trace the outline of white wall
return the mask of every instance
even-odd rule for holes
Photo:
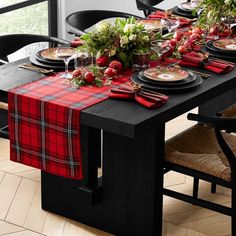
[[[59,37],[68,39],[71,37],[65,33],[65,25],[64,20],[66,16],[73,12],[79,11],[82,10],[95,10],[93,9],[101,10],[99,9],[108,10],[112,10],[126,12],[138,15],[143,16],[143,13],[136,8],[136,1],[134,0],[85,0],[87,1],[79,0],[58,0],[59,9],[58,16],[58,23],[59,23],[58,27]],[[186,0],[166,0],[157,6],[163,9],[169,9],[181,2],[183,2]]]

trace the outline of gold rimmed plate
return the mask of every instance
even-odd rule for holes
[[[137,77],[142,81],[149,84],[156,85],[166,86],[170,87],[181,86],[186,85],[195,81],[197,77],[198,76],[194,73],[193,72],[189,72],[189,76],[185,79],[183,80],[170,82],[168,83],[160,81],[156,81],[152,80],[149,79],[144,76],[143,71],[142,71],[138,73]]]
[[[217,48],[218,49],[226,51],[235,52],[236,52],[236,39],[221,39],[213,41],[213,46]]]
[[[139,19],[138,22],[140,22],[144,25],[145,29],[152,31],[154,31],[161,30],[163,27],[161,23],[160,19]]]
[[[152,90],[158,91],[160,92],[164,92],[168,93],[168,92],[172,93],[179,92],[187,92],[192,89],[194,89],[200,85],[201,85],[202,81],[202,80],[201,76],[197,75],[196,74],[196,79],[192,83],[181,85],[183,86],[168,86],[156,85],[148,83],[145,82],[139,79],[138,74],[139,73],[134,73],[131,78],[132,81],[140,85],[145,88]]]
[[[184,80],[189,77],[189,72],[185,70],[179,68],[173,67],[156,67],[154,68],[149,68],[145,70],[144,69],[143,75],[148,79],[152,81],[156,81],[163,82],[167,83],[180,81]]]
[[[72,56],[75,53],[76,49],[71,47],[64,47],[57,48],[58,47],[54,48],[49,48],[39,51],[38,54],[40,57],[46,60],[53,61],[59,61],[59,62],[63,61],[63,58],[66,57]],[[60,50],[60,55],[59,57],[58,50]]]

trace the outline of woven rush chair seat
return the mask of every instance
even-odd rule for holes
[[[226,181],[231,181],[231,174],[228,161],[224,154],[222,152],[219,146],[214,133],[214,129],[208,126],[202,125],[195,125],[187,130],[166,142],[166,150],[165,161],[199,171],[222,179]],[[228,134],[226,133],[222,135],[226,139],[232,150],[236,153],[236,136],[233,134]]]
[[[220,114],[219,115],[223,117],[236,117],[236,104],[234,104],[232,105],[224,110],[225,111],[220,112]]]

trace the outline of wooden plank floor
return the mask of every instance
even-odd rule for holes
[[[112,235],[101,231],[57,215],[44,211],[40,207],[41,203],[40,194],[40,171],[26,166],[14,163],[9,160],[9,141],[0,138],[0,235],[17,236],[37,236],[41,235],[58,236],[105,236]],[[202,236],[206,235],[219,236],[230,235],[230,218],[226,216],[209,211],[168,197],[164,197],[164,212],[163,235],[172,236]],[[165,178],[165,185],[177,190],[184,190],[191,193],[192,187],[192,180],[182,175],[174,173],[168,173]],[[211,199],[226,205],[230,205],[230,191],[219,187],[216,194],[210,194],[210,185],[201,181],[200,190],[200,194],[207,199]],[[167,124],[167,134],[166,138],[170,137],[181,130],[193,124],[186,120],[186,116],[181,116]]]

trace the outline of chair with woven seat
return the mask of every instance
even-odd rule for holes
[[[232,189],[231,202],[231,207],[227,207],[216,203],[201,199],[198,197],[197,193],[193,196],[188,195],[165,188],[163,188],[163,194],[196,205],[224,214],[231,216],[231,225],[232,235],[236,236],[236,214],[234,213],[236,204],[236,160],[235,156],[236,152],[236,135],[232,134],[236,131],[236,118],[206,117],[189,113],[188,118],[199,122],[202,124],[197,124],[178,135],[172,138],[166,142],[166,151],[164,164],[165,170],[178,172],[193,177],[197,180],[201,179],[214,184],[213,186],[220,185]],[[224,132],[230,130],[232,133]]]
[[[75,34],[76,36],[80,36],[86,33],[86,29],[87,29],[99,22],[99,21],[111,18],[127,18],[134,17],[138,19],[141,17],[128,13],[115,11],[101,10],[87,10],[83,11],[78,11],[71,14],[67,16],[65,20],[66,24],[66,29],[69,34]]]
[[[47,42],[51,43],[51,46],[64,45],[71,45],[69,44],[71,43],[66,40],[48,36],[31,34],[12,34],[8,35],[4,35],[0,36],[0,65],[8,63],[8,59],[7,56],[24,47],[30,44],[34,43],[43,42]],[[0,137],[7,138],[8,138],[8,127],[7,122],[8,124],[7,111],[7,104],[1,101],[0,106],[1,113],[0,114]]]

